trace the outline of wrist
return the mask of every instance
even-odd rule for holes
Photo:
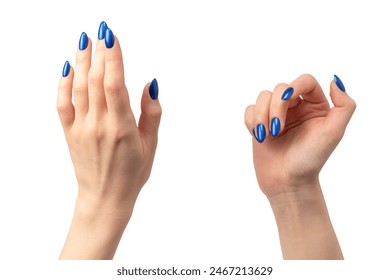
[[[88,201],[78,198],[77,201],[72,222],[60,259],[112,259],[131,216],[132,208],[130,212],[127,206],[126,210],[119,207],[114,207],[108,203],[100,203],[97,201]]]
[[[87,232],[98,232],[102,240],[120,239],[131,217],[131,213],[126,208],[126,210],[102,207],[101,208],[95,207],[91,207],[89,204],[83,203],[78,200],[75,209],[73,218],[72,225],[75,224],[77,227],[82,228]]]
[[[313,232],[313,229],[320,231],[326,230],[322,227],[323,225],[326,229],[330,223],[330,219],[320,185],[318,184],[309,186],[303,186],[295,188],[291,188],[290,191],[281,192],[272,196],[268,197],[280,234],[286,235],[290,238],[297,238],[295,239],[305,238],[306,233]],[[310,227],[316,225],[314,228]],[[294,237],[293,234],[297,234]]]
[[[343,259],[341,250],[330,219],[326,205],[319,182],[318,181],[307,185],[296,186],[288,191],[282,192],[268,197],[274,214],[278,229],[283,255],[285,259]]]
[[[102,186],[98,184],[93,186],[83,185],[79,185],[79,189],[75,207],[75,211],[79,212],[83,215],[88,216],[92,219],[100,217],[107,217],[111,216],[129,220],[132,214],[135,203],[141,188],[133,185],[129,186],[114,184]]]
[[[118,199],[103,198],[83,197],[79,195],[76,201],[74,212],[74,217],[78,218],[86,222],[94,222],[99,223],[103,221],[110,220],[115,220],[118,222],[127,223],[131,217],[134,207],[135,201],[122,201]]]
[[[289,209],[293,208],[297,210],[299,214],[304,214],[309,205],[314,205],[323,203],[324,199],[318,177],[313,178],[313,179],[305,181],[297,181],[292,184],[282,184],[272,188],[266,195],[273,209],[279,212],[283,212],[285,208]],[[275,189],[278,191],[271,191]]]

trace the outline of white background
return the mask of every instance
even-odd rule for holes
[[[388,105],[390,101],[389,82],[390,47],[389,34],[390,18],[384,1],[75,1],[2,1],[0,5],[0,225],[0,252],[1,266],[11,268],[14,276],[41,271],[42,266],[60,272],[59,276],[75,277],[76,272],[115,278],[115,268],[141,266],[148,268],[170,266],[207,268],[211,266],[252,265],[274,265],[278,275],[299,276],[303,273],[318,273],[325,278],[334,272],[345,275],[385,271],[385,267],[374,263],[385,264],[390,248],[389,212],[389,127]],[[163,117],[160,129],[159,144],[151,177],[139,196],[133,216],[124,234],[113,263],[64,264],[54,261],[58,258],[71,221],[77,189],[73,168],[55,107],[58,82],[65,59],[74,65],[79,36],[84,30],[95,43],[99,24],[104,19],[120,40],[125,63],[126,81],[135,115],[140,115],[139,104],[143,86],[156,77],[159,83]],[[247,105],[254,103],[259,92],[265,89],[271,90],[279,82],[290,82],[303,73],[314,74],[327,93],[334,73],[339,76],[358,105],[344,138],[321,172],[321,183],[331,217],[346,259],[345,264],[299,262],[296,267],[283,261],[275,222],[269,204],[257,185],[251,157],[251,138],[244,125],[244,111]]]

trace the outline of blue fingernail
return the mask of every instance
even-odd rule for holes
[[[336,84],[341,91],[345,92],[345,88],[343,83],[340,78],[336,75],[334,75],[334,80]]]
[[[100,40],[104,39],[106,34],[107,26],[106,22],[102,21],[100,24],[98,32],[98,39]]]
[[[266,136],[266,130],[264,125],[262,124],[258,124],[256,128],[256,132],[257,132],[256,134],[254,133],[256,140],[260,143],[261,143],[265,140]]]
[[[280,121],[277,117],[273,118],[271,122],[271,126],[270,131],[272,136],[275,137],[279,134],[280,128]]]
[[[149,88],[149,92],[151,99],[156,100],[158,97],[159,90],[158,88],[158,84],[156,79],[153,79],[151,83],[150,84]]]
[[[114,46],[115,38],[113,33],[111,29],[109,28],[106,29],[105,38],[105,44],[107,48],[112,48]]]
[[[88,37],[86,33],[84,32],[83,31],[80,37],[79,44],[79,49],[81,50],[85,50],[88,46]]]
[[[63,67],[62,74],[63,77],[67,77],[69,75],[70,71],[70,63],[67,61],[66,61]]]
[[[293,93],[294,93],[294,89],[292,87],[288,87],[284,92],[281,98],[281,100],[286,100],[290,99]]]
[[[257,134],[255,129],[252,129],[253,136],[254,136],[257,141],[258,141],[258,139]]]

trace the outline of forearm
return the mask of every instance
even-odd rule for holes
[[[92,206],[86,203],[83,203],[78,200],[76,204],[75,210],[71,226],[64,246],[59,259],[98,259],[103,260],[112,259],[115,253],[122,235],[126,227],[131,215],[128,210],[124,211],[120,209],[109,209],[102,207]]]
[[[331,222],[319,182],[317,181],[309,186],[300,186],[294,191],[282,194],[269,198],[270,203],[274,213],[278,228],[281,245],[284,259],[343,259],[343,255]]]

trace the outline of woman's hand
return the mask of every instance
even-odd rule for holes
[[[253,136],[253,155],[256,174],[259,185],[269,200],[277,222],[284,259],[342,259],[343,255],[331,223],[319,181],[319,172],[343,136],[346,127],[356,107],[355,102],[345,93],[345,89],[340,79],[336,76],[330,85],[330,95],[335,107],[331,108],[318,82],[311,75],[302,75],[290,84],[280,84],[276,86],[273,92],[263,91],[259,96],[255,105],[248,106],[245,116],[246,126]]]
[[[310,75],[306,74],[301,76],[290,84],[278,84],[272,92],[263,90],[258,97],[256,104],[247,107],[245,115],[245,124],[253,136],[253,156],[256,173],[259,184],[264,193],[270,198],[285,192],[298,191],[303,186],[317,181],[321,169],[342,138],[347,125],[356,107],[355,103],[346,93],[340,79],[335,76],[341,88],[337,87],[335,80],[330,83],[330,95],[335,107],[331,108],[318,82]]]
[[[73,222],[61,258],[112,258],[121,236],[131,215],[137,197],[142,187],[149,178],[157,145],[158,128],[162,111],[158,99],[158,85],[155,79],[145,86],[141,103],[142,112],[138,125],[130,107],[129,98],[124,79],[124,69],[121,49],[118,40],[103,21],[99,29],[96,51],[92,61],[92,42],[85,33],[81,34],[74,71],[67,61],[60,81],[58,99],[58,111],[63,127],[75,170],[79,189]]]

